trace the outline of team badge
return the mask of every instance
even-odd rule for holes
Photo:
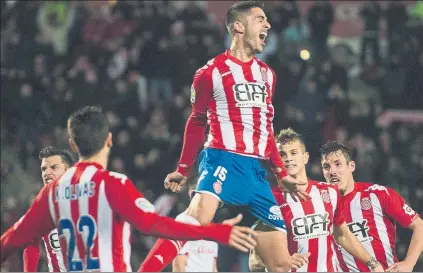
[[[217,181],[213,184],[213,188],[216,193],[216,194],[220,194],[222,191],[222,182],[218,181]]]
[[[371,202],[369,198],[365,197],[366,198],[362,198],[360,204],[361,204],[361,208],[364,210],[369,210],[371,207],[372,206]]]
[[[329,203],[331,202],[330,197],[330,196],[327,190],[322,190],[321,193],[321,197],[324,202]]]
[[[267,70],[267,69],[263,67],[261,68],[260,69],[260,70],[262,78],[263,81],[266,82],[268,81]]]

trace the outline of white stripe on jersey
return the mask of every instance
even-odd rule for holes
[[[387,263],[389,265],[394,264],[394,258],[392,254],[393,252],[390,245],[390,242],[386,226],[384,222],[383,213],[382,207],[377,197],[374,193],[370,193],[370,197],[373,210],[373,214],[376,228],[382,245],[384,249],[385,254]]]
[[[43,239],[45,250],[46,248],[47,255],[46,255],[47,257],[49,272],[54,272],[52,261],[52,257],[49,255],[48,250],[47,242],[44,240]]]
[[[56,253],[56,257],[58,262],[59,267],[61,272],[68,272],[67,268],[64,262],[64,259],[62,251],[60,251]]]
[[[333,212],[332,210],[333,216],[333,218],[335,218],[335,214],[338,203],[339,202],[338,197],[337,191],[334,189],[329,187],[328,190],[330,198],[332,204]],[[334,225],[331,225],[330,232],[332,235],[333,231]],[[333,201],[336,200],[336,202]],[[335,253],[337,252],[332,252]],[[334,256],[336,256],[335,254]]]
[[[258,147],[259,155],[263,156],[265,155],[265,151],[267,144],[269,133],[267,129],[267,118],[266,114],[269,112],[267,108],[268,107],[264,108],[260,108],[260,138]],[[258,82],[262,81],[262,75],[260,70],[260,66],[258,64],[256,60],[254,60],[254,62],[252,66],[251,67],[253,78]],[[273,75],[270,69],[267,69],[268,79],[268,83],[270,88],[272,91]]]
[[[328,237],[326,236],[319,236],[318,241],[319,250],[318,253],[319,256],[317,260],[317,268],[319,272],[326,272],[327,270],[327,262],[326,260],[328,247],[327,244]],[[317,187],[313,185],[310,191],[310,195],[312,198],[312,202],[315,213],[318,212],[325,212],[326,210],[323,201],[321,197],[320,191]],[[330,199],[333,200],[337,200],[335,199]]]
[[[363,218],[364,220],[363,216],[360,203],[361,197],[361,193],[357,193],[353,200],[351,202],[350,210],[352,222],[360,222]],[[348,253],[345,249],[342,248],[342,252],[345,262],[348,264],[354,265],[354,269],[358,270],[358,268],[352,255]],[[372,257],[376,257],[374,251],[372,247],[371,242],[362,243],[363,246]],[[356,208],[360,208],[361,209],[356,209]]]
[[[72,167],[65,172],[60,180],[58,184],[59,196],[66,197],[66,188],[70,189],[71,181],[76,171],[76,167]],[[72,221],[71,206],[71,198],[60,198],[57,200],[59,211],[59,219],[68,219]],[[75,245],[73,256],[75,261],[80,259],[79,251],[77,245]],[[66,228],[64,231],[64,236],[66,240],[68,246],[70,241],[70,236],[69,232]],[[73,254],[71,253],[67,253],[68,256]]]
[[[287,204],[288,202],[293,216],[293,219],[304,217],[305,213],[302,205],[301,202],[298,202],[294,201],[290,195],[287,195]],[[297,242],[298,246],[298,250],[297,253],[303,254],[308,253],[309,249],[308,248],[308,240],[298,240]],[[295,271],[299,272],[307,272],[308,266],[308,264],[304,265]]]
[[[214,93],[214,97],[216,104],[216,114],[218,121],[222,134],[222,140],[224,145],[228,149],[236,150],[236,146],[235,135],[233,128],[232,123],[229,117],[229,112],[227,100],[221,76],[218,69],[214,67],[212,74],[213,85]]]
[[[253,116],[253,107],[239,107],[241,115],[240,115],[243,127],[244,127],[243,132],[243,139],[246,148],[244,152],[249,153],[253,153],[254,151],[253,135],[254,131]],[[229,67],[232,72],[232,75],[236,84],[249,82],[244,78],[244,72],[241,66],[228,59],[225,62]],[[254,60],[255,64],[258,63]],[[232,150],[236,150],[236,148]]]
[[[52,221],[56,226],[57,221],[55,209],[54,207],[53,192],[51,189],[49,192],[49,207],[50,215],[52,219]]]
[[[79,184],[89,183],[97,170],[99,170],[94,166],[88,166],[81,175],[79,180]],[[89,207],[88,203],[89,199],[89,195],[82,195],[78,197],[79,211],[79,215],[89,215]],[[84,234],[83,238],[84,242],[84,245],[86,245],[86,241],[88,234],[87,235],[85,231]]]
[[[113,263],[113,257],[112,252],[113,248],[112,243],[112,232],[113,228],[112,226],[113,216],[113,212],[108,202],[105,191],[105,184],[104,179],[100,185],[98,193],[98,213],[97,217],[98,225],[98,248],[99,256],[103,262],[100,262],[100,271],[107,272],[114,272]]]
[[[130,243],[131,227],[129,223],[127,222],[125,222],[123,226],[123,234],[122,238],[123,242],[123,256],[126,267],[127,272],[132,272],[131,264],[130,263],[131,247]]]

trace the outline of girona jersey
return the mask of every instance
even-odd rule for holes
[[[42,189],[25,215],[2,235],[0,240],[1,256],[0,262],[4,262],[12,253],[23,247],[27,246],[57,227],[60,243],[66,266],[69,271],[105,271],[109,272],[126,271],[131,271],[130,262],[130,223],[143,234],[179,240],[212,240],[224,244],[228,244],[232,227],[227,225],[193,226],[176,222],[170,218],[160,216],[154,213],[154,206],[145,199],[137,190],[129,178],[122,174],[107,171],[99,164],[92,162],[79,162],[69,169],[59,178]]]
[[[276,79],[274,72],[264,63],[255,57],[250,61],[245,63],[230,55],[228,50],[210,61],[195,74],[191,92],[191,97],[193,108],[206,106],[208,124],[210,128],[207,141],[205,146],[250,155],[266,158],[270,158],[272,150],[271,140],[268,136],[273,136],[272,122],[274,114],[274,109],[271,102],[275,87]],[[201,90],[202,95],[196,94],[197,90]]]
[[[337,188],[326,183],[309,180],[307,191],[312,199],[298,202],[292,199],[289,195],[285,196],[278,187],[273,188],[273,193],[280,208],[287,227],[288,239],[288,247],[291,254],[298,253],[306,253],[310,252],[309,262],[297,270],[291,270],[294,272],[335,272],[340,271],[337,260],[335,250],[334,240],[332,235],[334,226],[339,226],[345,222],[343,212],[343,202]]]
[[[67,269],[64,262],[63,255],[61,251],[57,229],[54,229],[47,235],[43,237],[43,240],[46,251],[48,263],[49,271],[52,272],[67,272]]]
[[[396,222],[405,227],[409,226],[419,215],[407,205],[402,197],[396,192],[390,188],[375,184],[367,183],[357,183],[356,181],[354,191],[344,196],[344,212],[345,218],[350,230],[354,233],[361,242],[365,249],[382,264],[385,269],[398,261],[396,254],[395,244],[396,234]],[[345,271],[355,271],[368,272],[370,268],[353,257],[342,248],[337,248],[337,252],[341,267]]]

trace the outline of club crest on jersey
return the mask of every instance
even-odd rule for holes
[[[326,203],[330,203],[331,201],[330,196],[327,190],[321,190],[321,196],[322,200]]]
[[[372,207],[371,200],[367,197],[363,198],[362,198],[360,202],[361,208],[364,210],[368,210]]]
[[[222,191],[222,182],[218,180],[219,181],[217,181],[213,184],[213,188],[216,194],[220,194]]]
[[[267,69],[263,67],[261,68],[260,69],[260,70],[262,78],[263,81],[266,82],[268,81]]]
[[[236,102],[236,106],[241,108],[246,107],[246,108],[253,107],[259,107],[263,108],[267,107],[266,100],[268,95],[267,92],[267,87],[265,84],[257,82],[254,83],[249,82],[245,83],[238,83],[233,86],[234,95]]]

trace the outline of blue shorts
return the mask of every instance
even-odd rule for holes
[[[272,193],[270,185],[266,179],[267,172],[261,165],[259,159],[212,148],[207,148],[202,150],[199,156],[199,177],[196,192],[214,195],[219,201],[232,206],[246,206],[248,210],[254,217],[277,230],[286,231],[285,224],[279,207]]]

